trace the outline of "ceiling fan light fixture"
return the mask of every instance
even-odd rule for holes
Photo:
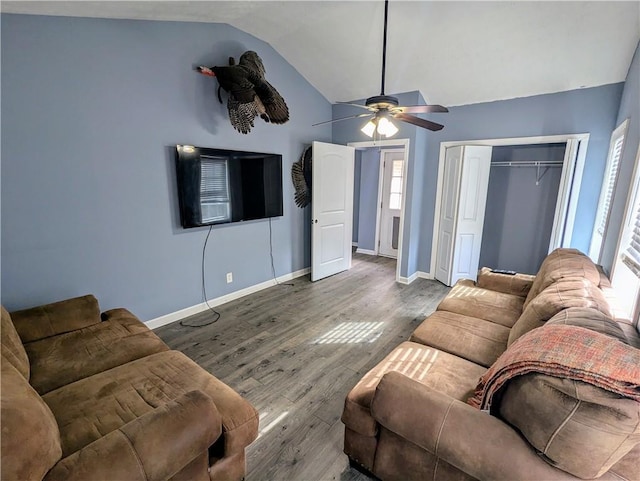
[[[391,137],[398,132],[398,128],[386,117],[381,117],[378,122],[377,129],[378,134],[383,135],[387,138]]]
[[[393,123],[390,119],[385,116],[377,116],[367,122],[361,129],[362,132],[369,137],[373,138],[376,133],[379,137],[384,136],[385,138],[389,138],[396,134],[399,130]]]
[[[374,133],[376,130],[376,122],[373,121],[378,119],[372,119],[374,120],[369,120],[361,129],[362,132],[369,137],[373,137]]]

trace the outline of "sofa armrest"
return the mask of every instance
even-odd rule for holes
[[[13,323],[23,343],[31,342],[84,328],[101,322],[99,303],[93,295],[84,296],[13,312],[10,314]]]
[[[203,453],[218,439],[222,432],[221,417],[213,401],[201,391],[191,391],[164,405],[128,423],[58,462],[45,477],[45,481],[81,481],[89,479],[143,481],[159,481],[169,479]]]
[[[578,480],[571,475],[547,464],[517,432],[499,419],[419,383],[397,372],[389,372],[383,376],[377,387],[372,403],[372,415],[382,426],[445,461],[474,478],[486,480],[516,479],[521,480]]]
[[[484,267],[478,271],[477,286],[486,289],[522,297],[526,297],[536,277],[532,275],[517,273],[512,275],[493,272],[490,268]]]

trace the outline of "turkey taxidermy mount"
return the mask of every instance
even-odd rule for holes
[[[311,177],[312,173],[312,146],[308,146],[304,150],[299,160],[292,164],[292,170],[291,172],[292,180],[295,190],[294,198],[297,206],[302,208],[310,204],[311,200],[311,195],[312,181]]]
[[[198,71],[204,75],[216,77],[219,83],[218,94],[218,100],[222,103],[220,88],[228,93],[227,107],[231,124],[239,132],[245,134],[249,133],[254,125],[254,120],[258,115],[266,122],[276,124],[283,124],[289,120],[289,111],[285,100],[278,92],[265,78],[265,69],[261,59],[255,51],[247,51],[241,55],[237,65],[233,57],[229,57],[229,66],[197,67]]]

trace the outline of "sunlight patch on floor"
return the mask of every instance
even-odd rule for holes
[[[381,336],[384,330],[384,322],[343,322],[325,334],[312,341],[312,344],[344,344],[367,343],[373,343]]]
[[[257,439],[259,439],[262,435],[266,433],[279,424],[289,413],[288,411],[284,411],[268,424],[261,429],[260,430]],[[260,424],[262,424],[269,415],[269,413],[260,414]]]

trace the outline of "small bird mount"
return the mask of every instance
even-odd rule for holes
[[[241,55],[237,66],[233,57],[229,57],[229,66],[196,67],[201,74],[217,78],[219,85],[217,94],[219,102],[223,104],[220,89],[225,90],[228,94],[227,106],[231,124],[239,133],[248,134],[254,126],[254,120],[258,115],[266,122],[276,124],[283,124],[289,120],[289,111],[286,102],[278,92],[265,78],[265,69],[261,59],[255,51],[247,51]]]
[[[292,168],[291,173],[293,185],[295,189],[294,199],[297,206],[304,209],[311,201],[312,171],[312,146],[306,147],[298,161],[292,164]]]

